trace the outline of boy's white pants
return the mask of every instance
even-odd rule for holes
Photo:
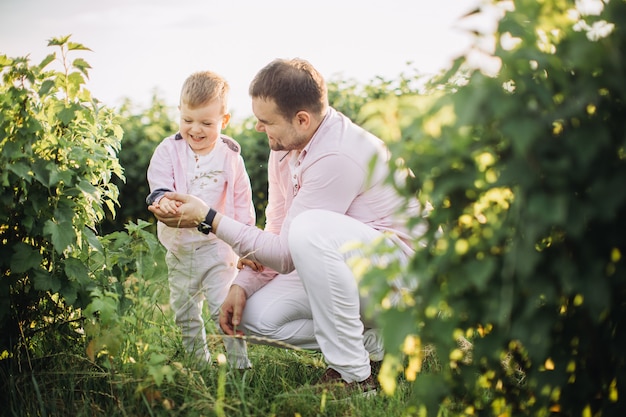
[[[237,272],[236,264],[238,258],[229,245],[218,239],[214,239],[193,248],[193,245],[174,251],[168,251],[166,258],[168,269],[170,293],[170,304],[175,316],[176,323],[181,328],[183,345],[186,351],[208,362],[212,360],[207,344],[205,324],[202,315],[203,303],[206,299],[211,318],[219,331],[218,317],[221,305]],[[252,367],[247,355],[247,347],[244,340],[227,337],[223,337],[228,360],[231,366],[241,369]]]
[[[359,292],[359,284],[347,262],[349,258],[362,255],[360,250],[344,251],[345,245],[353,242],[370,243],[382,238],[382,233],[350,217],[332,212],[321,210],[309,210],[296,217],[290,225],[289,246],[297,271],[284,275],[279,275],[247,300],[242,319],[242,326],[246,334],[264,338],[268,344],[276,341],[306,349],[321,350],[329,366],[338,371],[347,382],[362,381],[370,375],[370,360],[378,361],[383,359],[384,349],[381,337],[372,320],[366,319],[365,310],[369,303],[367,295]],[[394,255],[406,259],[399,249]]]

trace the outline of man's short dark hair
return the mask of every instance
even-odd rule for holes
[[[249,87],[249,95],[253,98],[270,99],[274,101],[281,115],[287,119],[291,119],[294,115],[303,110],[318,115],[323,115],[326,110],[328,103],[327,88],[324,79],[318,71],[306,60],[297,58],[289,60],[276,59],[260,70],[254,78]]]

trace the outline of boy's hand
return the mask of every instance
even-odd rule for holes
[[[191,195],[169,192],[167,192],[163,198],[176,202],[176,210],[173,212],[169,211],[170,206],[167,211],[161,208],[160,203],[154,204],[148,207],[148,210],[152,212],[156,218],[171,227],[186,228],[197,227],[205,218],[209,210],[208,205],[203,201],[197,197]],[[215,222],[219,221],[220,216],[218,213]]]
[[[171,200],[164,196],[154,205],[158,208],[164,213],[169,213],[173,214],[177,213],[177,209],[183,204],[179,201],[173,200]]]
[[[257,272],[261,272],[264,270],[264,266],[261,264],[257,262],[247,258],[240,258],[237,264],[237,268],[240,270],[244,268],[244,266],[248,266],[249,267],[253,270]]]

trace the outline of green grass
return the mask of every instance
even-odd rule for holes
[[[321,353],[253,344],[249,344],[249,355],[254,367],[246,371],[235,370],[216,363],[202,366],[182,352],[180,335],[167,304],[168,291],[165,279],[150,282],[129,278],[122,302],[111,298],[104,301],[117,303],[117,314],[109,311],[107,317],[75,330],[85,330],[87,336],[60,337],[58,332],[45,332],[31,342],[31,348],[0,359],[0,395],[6,396],[0,415],[17,417],[30,416],[134,416],[303,416],[398,416],[409,415],[406,410],[409,387],[402,383],[393,398],[380,394],[372,398],[348,397],[336,400],[331,393],[311,387],[326,368]],[[208,339],[214,362],[224,350],[220,337],[212,333]]]
[[[136,362],[121,365],[114,359],[107,365],[108,359],[101,359],[99,364],[92,363],[84,354],[64,352],[32,360],[30,370],[15,366],[2,368],[3,389],[9,396],[9,409],[4,409],[2,415],[13,416],[264,416],[401,416],[405,405],[401,390],[392,398],[381,394],[373,398],[350,397],[341,401],[334,401],[331,393],[319,391],[310,387],[326,367],[321,356],[318,352],[304,352],[252,344],[249,349],[253,369],[241,371],[217,365],[199,367],[187,358],[177,358],[178,354],[172,350],[172,359],[165,362],[173,371],[170,378],[157,385],[148,370],[149,364]]]

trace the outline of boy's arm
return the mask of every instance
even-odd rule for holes
[[[168,149],[166,140],[157,146],[151,158],[147,171],[147,178],[149,187],[151,192],[146,198],[147,205],[151,205],[157,203],[163,196],[167,192],[172,191],[176,191],[172,159],[174,155],[173,149]]]
[[[146,197],[146,201],[147,205],[151,205],[159,202],[159,200],[163,197],[166,192],[175,191],[167,188],[157,188],[157,189],[153,191]]]

